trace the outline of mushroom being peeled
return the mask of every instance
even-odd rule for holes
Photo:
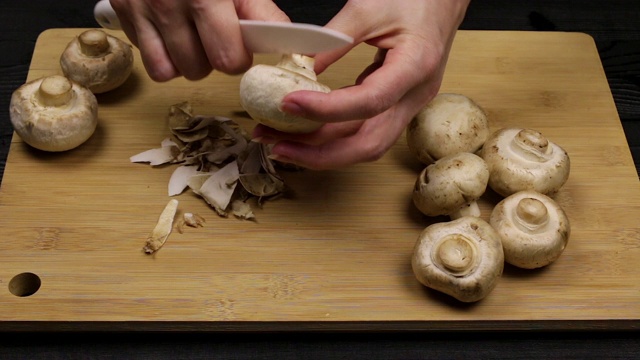
[[[74,81],[86,87],[96,94],[103,93],[115,89],[124,83],[131,74],[133,66],[133,54],[131,45],[98,29],[92,29],[83,32],[69,43],[60,57],[60,65],[65,76]]]
[[[469,152],[473,153],[480,149],[490,133],[487,116],[483,109],[469,98],[461,94],[441,93],[431,100],[412,120],[407,127],[406,136],[407,144],[410,151],[418,160],[427,165],[445,156],[461,152]]]
[[[539,132],[532,129],[504,128],[493,133],[485,143],[480,154],[486,162],[490,171],[489,186],[502,196],[508,196],[522,190],[534,190],[546,195],[553,195],[563,186],[569,177],[570,169],[570,160],[566,151],[556,144],[550,141]]]
[[[505,261],[520,268],[531,269],[545,266],[557,260],[567,245],[570,233],[570,224],[568,218],[562,208],[552,199],[540,193],[531,190],[518,192],[504,199],[496,205],[490,217],[490,223],[501,236],[504,250]]]
[[[416,180],[412,196],[413,202],[418,209],[427,216],[447,215],[454,219],[465,215],[480,216],[480,210],[476,201],[483,195],[486,189],[489,177],[489,171],[483,159],[474,154],[464,152],[446,156],[438,160],[424,169]]]
[[[29,82],[16,89],[12,94],[10,106],[10,119],[16,133],[29,145],[40,150],[56,152],[69,150],[75,148],[89,139],[96,129],[98,105],[94,94],[84,87],[62,76],[54,75]]]
[[[313,69],[315,61],[313,58],[303,55],[293,54],[283,56],[278,64],[274,66],[262,64],[255,65],[244,74],[240,83],[240,101],[242,106],[254,120],[264,125],[280,131],[292,133],[309,133],[318,129],[323,123],[311,120],[298,116],[288,114],[280,110],[282,99],[290,92],[301,90],[307,90],[328,93],[331,88],[319,82]]]
[[[485,221],[476,217],[467,216],[448,222],[432,224],[422,231],[414,248],[412,259],[412,269],[419,282],[428,287],[447,294],[463,302],[474,302],[485,298],[495,287],[502,274],[504,266],[504,257],[500,237],[492,227]]]

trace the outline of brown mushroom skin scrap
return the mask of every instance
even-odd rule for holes
[[[92,29],[83,32],[69,43],[61,55],[60,60],[61,69],[66,76],[91,90],[95,94],[108,92],[122,85],[129,77],[133,68],[133,55],[132,46],[115,37],[97,29]]]
[[[495,206],[490,217],[490,223],[501,236],[506,262],[515,266],[526,269],[533,269],[549,265],[559,258],[567,246],[571,229],[569,220],[565,212],[554,200],[547,196],[534,191],[520,191],[504,199]]]
[[[483,109],[471,99],[461,94],[445,93],[440,93],[415,115],[407,127],[406,136],[407,144],[410,151],[418,160],[427,165],[443,157],[460,152],[468,152],[473,153],[480,149],[490,134],[487,116]]]
[[[493,133],[485,143],[481,151],[481,156],[486,162],[490,170],[489,187],[499,194],[505,197],[523,190],[534,190],[543,194],[552,196],[567,182],[570,172],[570,159],[567,153],[563,148],[547,139],[539,132],[531,129],[509,128],[503,128]]]
[[[476,302],[486,297],[496,286],[502,274],[504,266],[504,256],[500,236],[487,222],[479,218],[471,216],[465,216],[453,221],[433,224],[424,229],[417,240],[413,252],[411,266],[418,281],[425,286],[451,296],[462,302]]]

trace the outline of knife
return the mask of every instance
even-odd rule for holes
[[[310,55],[347,46],[353,44],[353,38],[341,32],[312,24],[249,20],[240,19],[239,22],[245,47],[255,53],[292,53]],[[104,28],[116,30],[121,29],[120,21],[110,4],[109,0],[100,0],[94,8],[94,16],[99,25]]]

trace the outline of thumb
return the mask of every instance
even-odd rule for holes
[[[291,22],[289,18],[272,0],[240,0],[236,1],[236,11],[240,19],[271,21]]]
[[[344,8],[335,15],[324,27],[341,32],[353,38],[354,40],[352,44],[341,48],[320,53],[315,56],[315,70],[317,74],[322,73],[325,69],[348,53],[349,51],[362,42],[367,40],[365,37],[369,29],[362,26],[362,21],[358,19],[359,16],[357,11],[353,11],[349,5],[349,3],[347,3]]]

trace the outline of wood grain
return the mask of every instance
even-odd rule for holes
[[[493,129],[509,125],[536,128],[569,151],[572,161],[572,176],[557,197],[572,222],[572,236],[564,255],[553,266],[537,271],[523,271],[508,267],[494,292],[477,304],[463,306],[418,284],[408,262],[418,233],[430,223],[444,220],[423,218],[411,205],[410,192],[421,166],[409,155],[403,138],[381,161],[337,171],[284,173],[292,194],[256,210],[257,223],[217,217],[202,200],[188,193],[179,196],[181,212],[197,212],[208,220],[205,227],[172,234],[156,256],[143,255],[141,247],[167,201],[166,186],[173,167],[153,168],[127,161],[131,155],[157,146],[168,134],[165,118],[169,105],[189,99],[197,113],[230,116],[250,129],[252,122],[241,116],[237,96],[239,78],[218,74],[194,83],[178,79],[159,85],[147,79],[138,57],[134,75],[121,89],[100,96],[100,123],[97,133],[83,146],[67,153],[51,154],[31,150],[14,135],[0,193],[0,274],[1,329],[116,329],[228,330],[233,329],[413,329],[526,328],[637,327],[640,314],[640,271],[636,265],[640,255],[640,188],[635,169],[593,40],[582,34],[462,31],[456,39],[442,90],[469,95],[488,111]],[[38,38],[28,79],[60,72],[57,59],[65,44],[82,29],[51,29]],[[373,57],[374,49],[360,46],[323,75],[322,80],[333,88],[350,84]],[[43,283],[34,295],[20,297],[6,290],[13,277],[26,271],[37,275]],[[487,218],[498,197],[489,192],[481,202],[483,217]],[[256,61],[274,63],[274,56],[262,56]]]

